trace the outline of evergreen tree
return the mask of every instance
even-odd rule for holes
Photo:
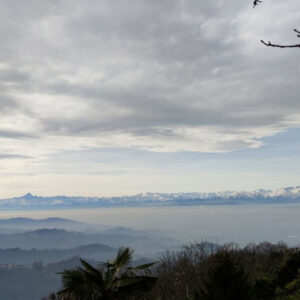
[[[208,271],[207,277],[204,281],[203,287],[200,288],[199,295],[199,299],[212,300],[244,300],[249,299],[249,286],[247,282],[245,274],[242,266],[236,263],[228,252],[220,252],[211,257],[211,265]]]

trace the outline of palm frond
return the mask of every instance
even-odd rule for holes
[[[104,288],[103,272],[99,269],[97,269],[92,266],[86,261],[82,259],[80,259],[81,262],[85,269],[84,272],[86,277],[88,278],[96,284],[97,284],[101,287]]]
[[[57,294],[61,296],[74,297],[75,299],[88,300],[94,299],[96,293],[98,293],[98,289],[95,289],[95,284],[88,279],[84,270],[80,268],[75,268],[77,269],[65,270],[62,274],[62,282],[63,288]]]
[[[153,263],[149,263],[140,265],[133,267],[128,268],[128,270],[137,271],[144,270],[148,269],[158,263],[156,262],[151,262]]]
[[[134,251],[132,250],[128,247],[120,247],[117,254],[116,258],[112,261],[110,262],[113,266],[114,267],[120,269],[127,266],[132,262],[132,258]]]
[[[115,259],[106,263],[102,263],[100,267],[96,268],[83,259],[81,259],[82,266],[71,270],[66,270],[61,273],[62,277],[62,288],[57,294],[64,299],[88,300],[113,299],[125,299],[129,295],[136,295],[148,290],[156,283],[156,278],[148,276],[140,276],[138,271],[143,271],[153,266],[156,263],[150,263],[132,267],[131,264],[134,251],[127,247],[119,249]]]

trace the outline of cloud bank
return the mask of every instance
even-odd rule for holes
[[[76,0],[48,1],[29,0],[23,3],[15,0],[0,0],[0,37],[2,41],[0,48],[0,158],[9,154],[25,162],[28,157],[41,157],[50,153],[86,148],[127,147],[158,152],[192,151],[197,152],[226,152],[246,148],[259,148],[262,144],[261,139],[300,124],[300,118],[299,51],[272,50],[258,43],[261,38],[284,42],[294,38],[292,29],[300,18],[300,3],[295,0],[283,2],[265,3],[253,11],[250,1],[233,1],[155,0],[80,1]]]

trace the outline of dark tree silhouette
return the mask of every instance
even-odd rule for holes
[[[207,278],[204,281],[203,287],[201,287],[197,296],[199,299],[212,300],[241,300],[241,299],[245,300],[250,299],[249,292],[250,288],[247,282],[246,276],[243,269],[241,265],[234,260],[229,253],[224,251],[216,254],[210,258],[211,262]]]
[[[95,268],[85,261],[86,260],[81,259],[82,266],[75,269],[65,270],[62,274],[62,279],[63,287],[58,293],[59,299],[100,300],[116,300],[135,299],[134,296],[138,296],[138,300],[143,298],[138,295],[144,293],[150,289],[155,284],[157,279],[154,277],[143,274],[147,269],[155,264],[155,263],[146,264],[133,267],[131,264],[133,252],[130,248],[120,248],[118,253],[115,259],[109,262],[100,264],[99,268]]]
[[[265,42],[264,40],[260,40],[262,41],[260,42],[269,47],[286,48],[300,48],[300,42],[298,45],[297,43],[295,44],[286,45],[278,44],[270,42],[271,41]],[[262,2],[261,0],[254,0],[253,5],[254,8]],[[294,31],[296,34],[299,39],[300,37],[300,31],[296,29],[294,29]]]

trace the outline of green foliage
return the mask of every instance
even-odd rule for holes
[[[66,290],[63,298],[56,295],[49,296],[46,300],[84,300],[88,299],[141,300],[255,300],[300,300],[300,253],[299,248],[289,248],[284,243],[273,244],[266,242],[258,244],[250,244],[243,248],[233,244],[219,245],[205,242],[187,245],[176,251],[167,251],[161,258],[160,262],[150,272],[156,277],[152,277],[145,271],[154,264],[147,264],[133,267],[131,261],[133,252],[129,248],[121,249],[114,260],[100,265],[96,268],[85,261],[81,261],[82,267],[68,270],[64,272],[64,288],[69,288],[70,293]],[[44,271],[31,270],[42,274]]]
[[[299,268],[300,268],[300,252],[295,252],[297,253],[289,254],[283,265],[280,269],[277,276],[277,285],[282,288],[292,281],[297,277]]]
[[[128,248],[120,248],[117,255],[114,260],[106,263],[101,263],[98,268],[95,268],[86,261],[82,259],[81,262],[82,266],[74,269],[66,270],[62,273],[62,289],[57,293],[62,299],[99,300],[118,300],[135,299],[134,297],[151,289],[151,288],[156,282],[156,278],[143,273],[156,263],[147,264],[134,267],[131,265],[132,261],[133,251]]]
[[[255,299],[259,299],[263,300],[274,299],[275,290],[276,288],[276,284],[273,276],[269,274],[265,274],[263,277],[259,277],[256,279],[252,289],[252,293],[255,297]]]
[[[243,269],[241,265],[235,261],[232,256],[227,252],[223,251],[218,253],[211,257],[211,265],[208,271],[207,278],[203,282],[203,287],[200,288],[200,294],[199,292],[200,299],[213,300],[232,300],[249,299],[249,294],[250,288],[247,281],[246,276]]]
[[[162,258],[156,269],[156,274],[158,281],[155,287],[149,295],[149,299],[154,300],[176,300],[189,299],[194,300],[227,299],[250,300],[300,299],[299,295],[300,287],[300,280],[297,273],[300,266],[299,251],[297,248],[288,248],[284,243],[273,244],[265,242],[258,244],[249,244],[241,250],[237,245],[233,244],[218,246],[214,244],[206,243],[193,244],[184,247],[178,251],[170,252],[166,252]],[[188,298],[186,291],[186,286],[188,286]]]
[[[296,252],[296,253],[289,255],[284,264],[278,273],[277,280],[277,287],[275,293],[277,297],[276,299],[282,299],[291,300],[300,299],[300,252]]]

